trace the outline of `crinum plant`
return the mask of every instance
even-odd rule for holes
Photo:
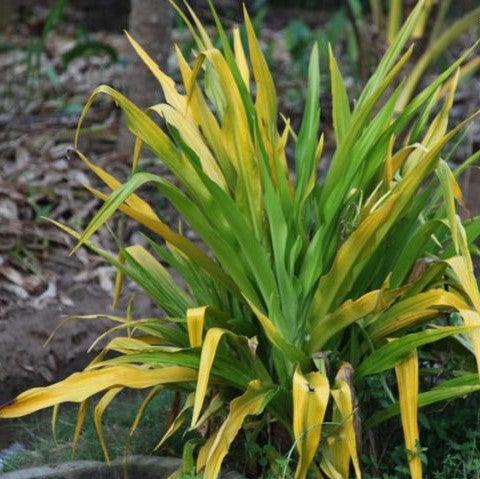
[[[318,175],[324,139],[319,133],[320,72],[317,46],[311,50],[304,114],[297,134],[287,119],[279,120],[275,85],[247,12],[244,17],[248,56],[238,27],[228,36],[212,7],[220,48],[187,5],[189,16],[176,7],[191,31],[199,53],[190,65],[176,47],[183,90],[157,66],[134,38],[129,41],[162,86],[166,102],[143,111],[113,88],[99,85],[86,104],[79,127],[96,96],[108,95],[120,106],[137,141],[131,176],[123,183],[79,153],[81,158],[110,190],[109,194],[89,188],[104,203],[82,234],[59,224],[83,246],[90,248],[145,290],[165,313],[163,318],[108,317],[117,323],[108,333],[115,333],[98,357],[84,370],[50,386],[28,390],[0,409],[2,419],[21,416],[66,402],[80,403],[74,441],[78,438],[92,396],[102,393],[94,411],[95,422],[106,457],[108,453],[102,431],[102,413],[123,388],[149,389],[131,428],[133,434],[149,401],[165,389],[181,390],[185,402],[158,445],[162,445],[186,421],[199,440],[187,443],[185,457],[195,458],[195,468],[207,478],[217,478],[227,452],[242,430],[254,430],[258,442],[269,447],[274,476],[281,477],[289,467],[297,478],[306,478],[311,470],[329,478],[361,477],[360,432],[400,413],[411,477],[422,477],[417,419],[419,407],[480,390],[477,370],[463,371],[453,378],[433,385],[419,380],[421,349],[443,339],[463,344],[466,354],[480,360],[480,295],[474,275],[470,247],[480,232],[479,218],[462,224],[455,210],[462,197],[456,178],[480,156],[476,153],[453,171],[442,154],[478,112],[451,128],[448,124],[461,65],[472,51],[468,51],[395,114],[395,105],[403,90],[402,70],[413,50],[402,51],[419,19],[424,1],[419,1],[359,97],[352,106],[333,52],[329,56],[335,149],[324,177]],[[148,245],[119,245],[119,254],[101,249],[91,237],[117,210],[136,220],[147,231]],[[397,400],[368,419],[362,417],[362,398],[368,398],[369,377],[382,375],[395,371]],[[155,186],[195,232],[203,246],[166,224],[138,190],[146,184]],[[175,183],[155,174],[140,170],[139,157],[142,144],[147,145],[175,176]],[[163,127],[150,117],[160,115]],[[462,318],[460,323],[451,320],[452,314]]]

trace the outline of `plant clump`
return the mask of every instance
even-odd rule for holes
[[[175,48],[183,89],[161,70],[133,37],[129,41],[162,86],[165,102],[143,111],[112,87],[100,85],[89,98],[78,127],[98,95],[109,95],[123,110],[130,130],[137,139],[130,177],[123,183],[79,152],[79,156],[111,192],[88,188],[104,204],[82,233],[60,224],[60,227],[119,270],[117,285],[127,276],[147,292],[165,313],[163,317],[133,319],[111,316],[113,338],[87,368],[55,384],[26,391],[0,409],[0,418],[17,417],[66,402],[80,403],[74,440],[77,441],[92,396],[101,394],[93,414],[105,457],[109,457],[102,430],[102,413],[125,387],[148,390],[130,431],[133,435],[150,400],[167,388],[182,392],[183,405],[157,446],[162,446],[184,423],[196,434],[185,443],[183,475],[195,471],[210,479],[218,477],[225,458],[242,429],[268,452],[258,470],[282,478],[289,472],[302,479],[312,471],[329,478],[361,477],[363,432],[399,414],[406,448],[405,460],[413,478],[422,478],[421,441],[418,425],[418,408],[440,401],[461,397],[480,388],[476,364],[445,381],[438,381],[441,371],[424,368],[423,350],[448,341],[457,342],[465,355],[480,361],[480,295],[469,250],[480,233],[480,221],[477,217],[462,223],[456,211],[463,198],[456,178],[479,158],[476,153],[452,171],[445,151],[479,112],[451,128],[449,118],[462,64],[469,58],[470,49],[399,110],[395,108],[404,91],[401,73],[413,50],[405,48],[422,16],[424,0],[418,2],[354,104],[350,101],[333,50],[328,51],[335,151],[324,177],[318,177],[324,140],[320,130],[320,77],[318,47],[314,45],[310,56],[304,113],[298,133],[278,112],[275,83],[246,10],[244,29],[234,28],[230,37],[214,11],[219,47],[189,7],[187,14],[176,7],[192,34],[198,52],[192,64]],[[119,252],[103,251],[91,237],[117,210],[134,219],[147,231],[148,246],[119,244]],[[166,224],[138,190],[152,184],[171,203],[204,245],[200,245]],[[176,183],[144,170],[139,160],[142,144],[150,148],[175,176]],[[380,379],[392,398],[390,404],[367,417],[372,376]],[[383,379],[393,371],[397,387],[392,393]],[[293,146],[292,168],[287,160],[287,144]],[[160,127],[150,116],[159,114],[164,124]]]

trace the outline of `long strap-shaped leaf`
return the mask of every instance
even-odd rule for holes
[[[398,302],[369,325],[368,332],[372,339],[377,339],[385,337],[394,333],[406,327],[411,326],[420,322],[424,316],[428,318],[428,314],[437,314],[441,310],[455,310],[460,311],[469,307],[458,293],[446,291],[442,289],[430,289],[430,290],[411,296]]]
[[[329,46],[329,61],[332,102],[332,110],[333,122],[336,140],[337,148],[342,144],[345,137],[348,133],[351,117],[349,101],[344,81],[330,45]]]
[[[102,397],[97,404],[94,411],[94,422],[97,434],[106,462],[110,464],[110,457],[106,443],[103,431],[102,422],[102,418],[105,411],[114,398],[122,391],[123,387],[115,387],[108,390]]]
[[[203,332],[207,307],[200,307],[198,308],[190,308],[187,310],[187,314],[186,318],[190,347],[194,348],[202,346],[203,338]]]
[[[129,365],[120,365],[82,372],[73,374],[64,380],[47,387],[33,388],[19,395],[12,401],[0,407],[0,418],[10,418],[23,416],[39,410],[64,402],[81,402],[99,392],[114,386],[122,386],[130,388],[142,389],[160,384],[190,382],[197,381],[197,371],[191,368],[175,366],[153,369],[147,369]]]
[[[126,32],[127,38],[136,52],[142,60],[159,82],[162,88],[166,101],[179,111],[187,114],[187,103],[185,97],[177,92],[174,80],[165,74],[135,39],[134,39]]]
[[[72,438],[72,458],[74,458],[76,454],[82,431],[85,420],[86,415],[88,411],[89,403],[90,399],[88,398],[80,403],[77,413],[74,432]]]
[[[412,50],[410,47],[403,55],[396,65],[387,73],[382,77],[377,88],[372,93],[361,106],[358,103],[351,116],[349,130],[343,141],[335,152],[322,189],[321,198],[323,210],[326,220],[330,220],[333,215],[330,211],[328,200],[334,198],[339,194],[342,199],[344,194],[348,191],[350,183],[359,167],[359,162],[363,159],[363,155],[351,153],[355,146],[359,147],[358,136],[365,128],[372,112],[375,106],[385,91],[395,79],[412,54]],[[332,198],[332,191],[336,194]]]
[[[387,40],[389,44],[393,43],[398,33],[402,20],[402,14],[403,0],[391,0],[389,7],[388,25],[387,36]]]
[[[175,128],[182,137],[188,147],[192,149],[197,156],[205,174],[219,185],[222,189],[227,190],[227,185],[224,177],[215,159],[207,146],[204,142],[203,138],[199,129],[194,122],[168,104],[162,103],[150,107],[148,111],[153,111],[159,114],[167,123]]]
[[[397,60],[398,56],[403,49],[418,22],[420,16],[426,0],[419,0],[414,9],[403,25],[395,39],[383,57],[375,72],[370,78],[357,103],[357,108],[361,108],[364,103],[383,80],[387,73],[393,66]]]
[[[342,475],[342,477],[349,477],[350,463],[352,461],[355,473],[357,479],[361,478],[361,473],[357,451],[356,436],[354,422],[354,409],[352,399],[352,393],[349,385],[345,380],[337,381],[336,388],[331,390],[331,394],[335,402],[333,420],[341,424],[332,444],[331,449],[332,462],[334,466]]]
[[[273,397],[277,390],[274,386],[264,386],[260,381],[256,380],[250,382],[245,393],[235,399],[231,402],[229,414],[216,435],[207,457],[204,475],[204,479],[216,479],[219,475],[222,462],[230,446],[243,424],[246,417],[250,415],[258,415],[262,413],[265,407]]]
[[[373,313],[378,313],[386,309],[404,292],[404,288],[400,288],[393,290],[385,290],[381,289],[370,291],[359,298],[355,300],[348,300],[320,321],[316,321],[310,334],[311,338],[309,347],[311,352],[317,351],[331,338],[340,331],[362,318]]]
[[[261,180],[258,167],[251,135],[249,129],[248,120],[242,100],[231,71],[226,61],[219,50],[211,49],[201,52],[216,70],[224,96],[230,100],[223,121],[223,131],[226,137],[229,132],[231,145],[234,149],[237,160],[236,168],[243,186],[247,195],[245,199],[247,204],[250,223],[258,238],[261,238],[262,220],[260,193],[261,195]]]
[[[418,347],[435,342],[453,335],[470,333],[480,326],[446,326],[432,329],[427,329],[417,333],[409,334],[393,340],[378,349],[366,358],[359,366],[356,370],[356,376],[361,377],[385,371],[392,368],[400,361]]]
[[[422,464],[417,450],[419,443],[418,414],[418,396],[419,372],[417,351],[415,350],[395,366],[399,395],[400,411],[406,449],[407,449],[409,466],[412,479],[422,479]]]
[[[210,328],[205,337],[202,348],[200,360],[198,381],[196,388],[194,405],[191,426],[193,428],[198,420],[207,390],[210,375],[210,371],[216,354],[219,342],[224,334],[228,333],[227,330],[220,328]]]
[[[480,315],[478,311],[466,310],[461,310],[460,313],[466,325],[474,327],[474,329],[470,332],[469,336],[471,341],[473,345],[473,351],[474,351],[477,363],[477,369],[480,374]]]
[[[126,97],[116,90],[107,85],[100,85],[93,91],[83,109],[78,124],[75,139],[75,145],[77,145],[83,122],[92,104],[98,95],[103,94],[107,95],[119,105],[125,114],[128,126],[135,136],[140,139],[151,148],[156,155],[163,161],[183,184],[199,198],[205,199],[209,198],[203,183],[193,165],[177,149],[174,143],[160,127],[144,112]]]
[[[126,258],[126,263],[131,262],[132,266],[137,267],[146,280],[150,280],[152,290],[158,290],[158,297],[162,298],[161,305],[171,316],[179,317],[183,317],[189,307],[193,306],[193,300],[181,287],[177,285],[170,273],[160,262],[155,259],[153,255],[140,245],[133,245],[122,250]]]
[[[480,384],[477,372],[471,374],[466,374],[443,383],[429,391],[420,393],[418,399],[418,407],[422,407],[444,401],[464,397],[472,393],[480,390]],[[363,423],[364,428],[368,429],[376,426],[400,413],[399,403],[397,402],[390,406],[376,413],[370,418]]]
[[[179,365],[183,367],[198,369],[200,365],[200,360],[198,351],[189,349],[179,350],[172,348],[151,347],[150,350],[138,353],[134,353],[118,356],[101,362],[96,366],[110,366],[122,364],[147,364],[152,366]],[[242,389],[258,374],[253,373],[248,364],[240,363],[236,360],[223,357],[217,359],[211,370],[215,373],[215,377],[236,387]]]
[[[188,64],[179,47],[177,45],[175,50],[180,72],[185,86],[189,88],[189,108],[191,109],[193,118],[197,124],[201,127],[202,132],[216,159],[219,163],[231,189],[234,187],[236,175],[233,167],[234,163],[233,152],[230,151],[225,143],[222,131],[216,117],[210,109],[199,86],[195,83],[194,73]]]
[[[473,328],[470,335],[477,362],[477,368],[480,375],[480,335],[479,331],[480,323],[480,293],[473,269],[473,266],[467,245],[463,246],[463,256],[457,256],[449,259],[447,262],[452,270],[457,281],[466,293],[474,308],[473,310],[467,309],[460,311],[465,323]]]
[[[296,146],[295,153],[296,188],[295,193],[296,208],[300,208],[313,187],[311,180],[315,178],[318,158],[317,152],[318,142],[318,134],[320,115],[320,80],[319,61],[318,44],[315,43],[310,56],[308,75],[308,85],[304,112]]]
[[[328,379],[324,375],[319,372],[308,373],[304,376],[298,367],[294,373],[293,382],[293,428],[297,451],[299,456],[298,463],[295,475],[295,479],[305,479],[311,464],[318,449],[324,417],[328,402],[330,391]]]
[[[247,35],[253,74],[255,79],[257,89],[256,94],[256,102],[255,106],[260,123],[264,125],[267,135],[267,139],[271,142],[273,147],[276,139],[275,136],[277,132],[277,101],[274,83],[271,74],[255,33],[254,28],[244,4],[243,12]]]

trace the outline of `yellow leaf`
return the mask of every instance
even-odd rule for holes
[[[128,354],[146,351],[167,351],[171,352],[178,351],[182,348],[167,345],[162,345],[152,344],[152,341],[148,341],[148,338],[139,339],[139,337],[127,337],[119,336],[112,339],[105,347],[105,351],[115,351],[124,354]],[[92,369],[104,365],[101,361],[98,363],[88,367]],[[142,320],[138,320],[126,324],[136,324],[136,322]],[[118,330],[118,327],[113,329]],[[154,339],[158,341],[158,338]]]
[[[454,95],[457,87],[459,75],[459,70],[457,69],[450,85],[449,93],[443,104],[442,108],[430,124],[428,129],[421,143],[426,150],[430,149],[436,142],[441,140],[444,136],[447,130],[449,117],[449,113],[453,105]],[[423,149],[418,149],[410,155],[404,166],[404,173],[408,172],[414,169],[424,154]]]
[[[389,13],[388,19],[387,40],[390,46],[394,41],[400,28],[402,21],[402,8],[403,0],[390,0]]]
[[[86,158],[80,151],[76,150],[77,155],[112,191],[116,189],[122,185],[122,183],[112,175]],[[158,217],[154,211],[147,202],[142,199],[136,194],[132,194],[126,199],[125,204],[142,214],[142,215],[150,218],[153,220],[158,220]]]
[[[215,433],[211,434],[205,443],[200,449],[197,458],[196,467],[196,471],[199,472],[204,469],[211,449],[215,441],[216,435]]]
[[[480,66],[480,57],[476,56],[471,60],[461,67],[460,68],[459,79],[461,79],[478,69]],[[445,96],[450,91],[452,82],[456,79],[453,77],[444,84],[438,93],[437,98],[439,100]]]
[[[135,173],[137,169],[139,161],[140,161],[140,157],[143,144],[143,141],[138,137],[139,136],[135,137],[134,151],[132,157],[132,167],[131,169],[132,173]]]
[[[368,333],[372,340],[378,340],[410,326],[418,324],[422,321],[431,317],[437,316],[443,310],[460,310],[468,307],[462,297],[456,292],[445,291],[444,289],[430,289],[430,290],[420,293],[399,301],[388,310],[377,318],[372,323],[368,328]]]
[[[408,457],[409,467],[412,479],[422,479],[422,464],[417,449],[419,442],[418,415],[418,397],[419,379],[418,374],[419,370],[417,353],[416,350],[395,366],[398,387],[401,418],[406,448],[409,453]]]
[[[349,477],[350,461],[352,461],[356,478],[361,478],[361,474],[357,452],[356,436],[354,425],[354,411],[352,401],[352,395],[349,384],[342,380],[337,382],[336,387],[330,391],[335,403],[333,421],[341,423],[338,431],[331,446],[331,453],[333,465],[345,478]]]
[[[186,0],[184,0],[184,3],[188,10],[191,16],[200,35],[205,48],[213,48],[213,45],[208,33],[198,17],[195,12],[190,6]]]
[[[112,303],[112,308],[115,308],[121,295],[123,287],[125,276],[121,269],[117,269],[116,275],[115,276],[115,280],[113,296]],[[118,260],[119,264],[124,264],[125,259],[123,254],[120,251],[118,255]]]
[[[440,160],[437,170],[437,174],[440,182],[447,212],[448,221],[450,226],[450,230],[452,234],[452,239],[456,255],[460,252],[457,214],[455,206],[455,199],[461,204],[463,204],[463,197],[462,192],[452,171],[446,161]]]
[[[477,369],[480,373],[480,319],[480,315],[478,311],[466,310],[461,310],[460,313],[464,321],[465,325],[470,326],[476,326],[476,328],[469,334],[473,347],[477,363]]]
[[[128,246],[125,250],[135,261],[141,265],[144,270],[149,272],[153,277],[163,278],[167,282],[171,282],[172,278],[170,274],[166,268],[147,250],[143,246],[139,245]],[[184,299],[188,302],[188,297],[185,293]]]
[[[248,64],[244,50],[240,34],[240,30],[236,26],[233,30],[234,51],[236,62],[243,80],[248,91],[250,88],[250,73]]]
[[[421,38],[424,34],[424,33],[431,10],[434,5],[434,0],[428,0],[423,4],[421,12],[419,16],[418,21],[412,33],[412,38],[417,39]]]
[[[89,399],[85,399],[87,400],[82,401],[77,412],[77,416],[76,421],[75,428],[72,440],[72,457],[75,457],[76,452],[84,423],[89,404]]]
[[[391,161],[391,177],[389,178],[390,182],[393,178],[393,175],[402,168],[402,167],[408,159],[411,154],[417,149],[422,150],[422,153],[426,151],[424,146],[419,143],[417,144],[407,145],[394,154]],[[387,186],[390,184],[388,182]]]
[[[64,402],[81,402],[95,394],[111,387],[120,386],[137,389],[147,388],[159,384],[194,382],[197,378],[197,371],[190,368],[176,366],[154,369],[146,369],[141,367],[126,365],[90,370],[72,374],[64,380],[47,387],[33,388],[20,394],[12,401],[0,407],[0,418],[10,418],[23,416],[42,409]]]
[[[227,331],[221,328],[210,328],[207,332],[202,348],[198,373],[198,380],[195,393],[195,399],[192,417],[191,427],[194,428],[200,416],[201,410],[207,390],[210,373],[216,353],[220,339]]]
[[[177,92],[174,80],[164,73],[159,67],[140,45],[136,40],[131,37],[127,32],[125,32],[129,41],[137,53],[159,82],[162,88],[166,101],[176,109],[182,112],[187,112],[186,107],[187,105],[185,97]]]
[[[204,474],[204,479],[217,479],[224,458],[227,453],[230,446],[243,424],[246,417],[250,415],[258,415],[262,413],[265,407],[277,390],[270,386],[264,386],[258,379],[250,382],[245,393],[231,401],[229,414],[216,435],[213,443],[210,448],[206,463]]]
[[[224,190],[227,191],[228,189],[225,179],[215,159],[209,149],[205,144],[199,130],[193,121],[167,104],[157,104],[149,108],[154,111],[164,118],[166,122],[174,127],[180,134],[185,142],[196,154],[206,175]]]
[[[220,85],[225,97],[228,98],[228,107],[225,111],[222,133],[229,146],[233,150],[231,158],[234,159],[234,166],[245,189],[248,212],[257,238],[261,237],[262,226],[263,222],[261,192],[261,178],[259,164],[254,152],[253,141],[250,132],[247,116],[240,92],[237,87],[232,73],[225,59],[219,50],[215,49],[204,50],[203,54],[215,69]]]
[[[256,107],[258,115],[260,119],[260,124],[263,122],[267,125],[268,137],[273,140],[272,136],[276,130],[277,114],[277,101],[274,83],[271,74],[255,33],[254,28],[247,11],[245,5],[243,5],[244,17],[252,68],[255,79],[257,89],[256,94]]]
[[[97,433],[99,440],[106,462],[110,464],[110,459],[103,432],[102,423],[102,418],[104,413],[106,409],[110,403],[115,397],[124,387],[115,387],[108,390],[102,397],[97,404],[94,411],[94,422]]]
[[[297,450],[299,456],[298,463],[295,475],[295,479],[306,479],[309,468],[318,448],[324,418],[328,402],[330,390],[328,380],[324,375],[319,372],[314,372],[303,376],[299,368],[294,372],[293,383],[293,427]]]
[[[188,334],[190,346],[193,348],[202,346],[203,332],[207,307],[203,306],[204,307],[193,308],[189,308],[187,311],[186,317]]]
[[[248,42],[248,46],[254,79],[255,79],[256,89],[255,108],[258,120],[258,126],[261,132],[260,137],[268,157],[271,175],[273,183],[277,185],[285,182],[285,178],[288,178],[288,172],[284,167],[284,161],[282,154],[278,154],[278,148],[279,138],[277,126],[277,98],[274,81],[256,35],[245,5],[243,7],[245,24]]]
[[[312,353],[321,349],[322,345],[325,343],[338,332],[354,322],[370,314],[383,311],[404,292],[404,288],[399,288],[391,291],[380,289],[371,291],[355,300],[347,300],[334,311],[323,318],[316,321],[312,324],[313,328],[312,327],[309,349]]]
[[[233,190],[235,177],[235,173],[233,167],[235,160],[231,156],[224,139],[224,135],[215,116],[210,109],[201,90],[193,80],[193,72],[184,57],[180,49],[176,45],[175,49],[177,60],[185,88],[189,85],[190,90],[189,107],[191,110],[193,119],[199,126],[208,144],[220,165],[225,176],[228,180],[230,188]]]
[[[450,258],[446,261],[452,270],[455,278],[468,297],[474,309],[467,308],[459,311],[466,325],[480,325],[480,293],[475,276],[469,251],[465,247],[464,255]],[[469,334],[475,354],[477,363],[477,368],[480,375],[480,331],[476,329]]]
[[[72,458],[74,458],[76,453],[82,430],[86,415],[88,411],[89,403],[89,397],[80,403],[77,413],[75,428],[72,440]],[[103,350],[91,361],[89,366],[96,364],[104,358],[107,352]]]
[[[455,256],[445,261],[450,267],[453,272],[454,276],[458,283],[465,292],[475,309],[480,312],[480,294],[474,273],[473,266],[470,257],[460,256]]]
[[[345,479],[345,476],[342,476],[336,469],[328,457],[330,453],[330,448],[334,442],[334,438],[327,438],[327,447],[324,451],[320,464],[320,466],[325,475],[330,479]]]

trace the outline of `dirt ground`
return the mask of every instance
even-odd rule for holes
[[[27,60],[32,25],[20,24],[6,32],[10,43],[23,47],[1,50],[0,58],[0,402],[7,401],[26,387],[50,383],[85,365],[90,356],[85,353],[98,334],[105,331],[108,321],[72,322],[62,328],[48,346],[44,346],[46,339],[65,316],[95,313],[112,313],[111,300],[114,270],[84,249],[69,257],[74,241],[42,217],[46,216],[80,230],[99,206],[82,184],[97,185],[93,177],[75,155],[69,154],[79,114],[90,92],[100,83],[108,83],[120,89],[125,65],[120,61],[114,64],[106,57],[78,58],[64,67],[61,56],[73,45],[73,26],[67,24],[49,37],[39,56],[39,71],[32,71]],[[92,160],[123,178],[129,173],[128,157],[115,151],[115,135],[119,125],[120,115],[111,102],[99,100],[88,116],[81,147]],[[128,222],[115,220],[111,224],[112,230],[124,241],[142,241],[136,227]],[[121,57],[127,43],[121,34],[98,33],[95,38],[113,47]],[[106,229],[94,238],[103,248],[111,249],[115,242]],[[135,307],[137,314],[153,313],[151,303],[145,298],[136,298]],[[126,297],[139,292],[127,286]]]

